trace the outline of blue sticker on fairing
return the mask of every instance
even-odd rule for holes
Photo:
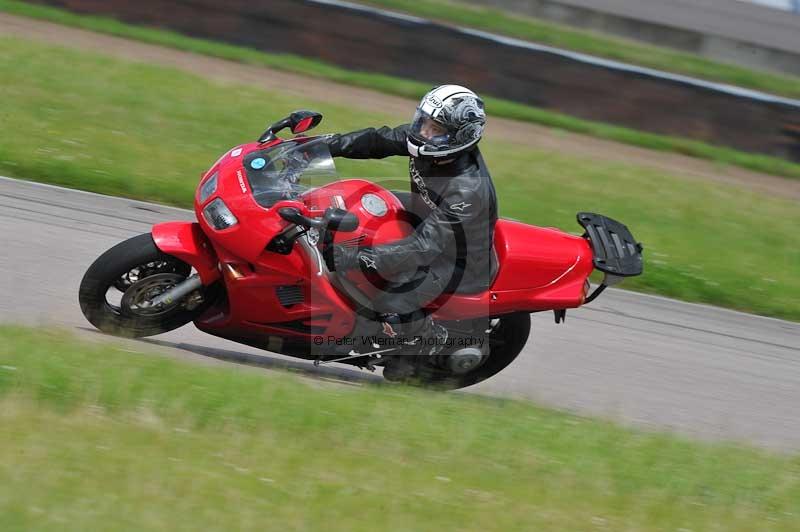
[[[262,169],[265,166],[266,162],[264,158],[257,158],[252,160],[250,164],[251,168],[258,170]]]

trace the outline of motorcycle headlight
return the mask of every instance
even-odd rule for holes
[[[201,185],[199,193],[199,201],[202,205],[211,195],[215,193],[217,189],[218,179],[218,172],[215,172]]]
[[[226,229],[235,225],[239,222],[237,219],[220,198],[217,198],[208,204],[203,210],[203,214],[208,224],[218,230]]]

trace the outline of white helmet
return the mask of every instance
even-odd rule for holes
[[[472,91],[462,86],[454,85],[443,85],[434,88],[423,97],[418,107],[407,137],[408,151],[414,157],[431,157],[438,158],[451,156],[475,146],[481,138],[486,120],[483,101]],[[432,120],[447,130],[446,134],[428,138],[422,136],[421,131],[426,120]]]

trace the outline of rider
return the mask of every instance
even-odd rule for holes
[[[492,250],[497,212],[497,203],[494,185],[477,145],[481,138],[486,120],[483,101],[471,90],[457,85],[442,85],[431,90],[421,99],[412,123],[395,127],[370,128],[329,137],[328,144],[332,155],[356,159],[379,158],[395,155],[410,155],[409,166],[411,195],[397,194],[416,222],[414,232],[402,240],[373,247],[333,246],[334,268],[344,270],[360,267],[363,271],[376,273],[391,282],[372,302],[387,335],[435,337],[437,345],[447,338],[447,333],[420,310],[443,293],[479,293],[489,288],[496,265]]]

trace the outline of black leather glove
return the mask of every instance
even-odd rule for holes
[[[373,252],[371,248],[361,248],[349,246],[333,245],[330,251],[323,254],[325,258],[329,271],[345,271],[361,267],[363,271],[375,270],[375,261],[373,257]]]
[[[323,254],[327,265],[330,271],[344,271],[352,269],[358,266],[358,248],[349,246],[333,245]]]

